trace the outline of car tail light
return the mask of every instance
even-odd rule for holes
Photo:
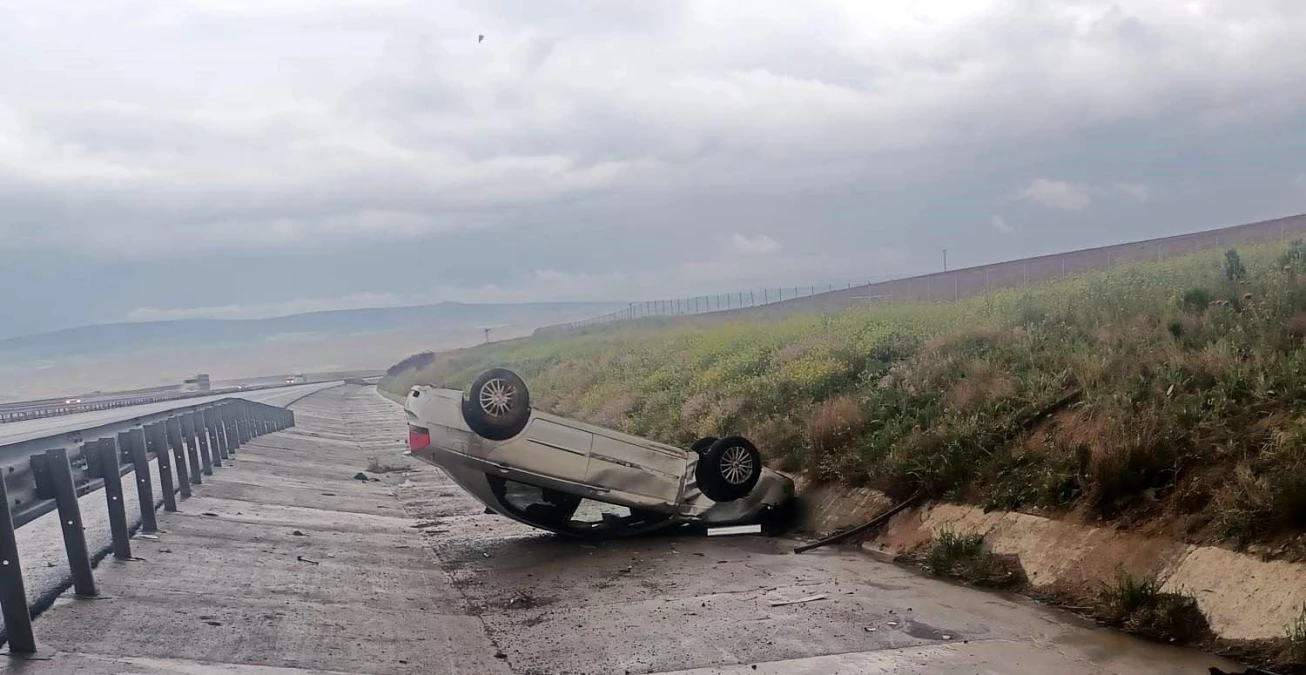
[[[410,452],[416,452],[425,448],[430,445],[430,439],[429,430],[425,428],[412,425],[409,425],[409,436],[408,436]]]

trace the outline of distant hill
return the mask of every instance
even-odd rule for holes
[[[491,327],[491,340],[524,336],[541,326],[587,318],[625,307],[627,303],[554,303],[476,304],[445,302],[432,305],[314,312],[273,318],[241,320],[188,320],[92,325],[0,340],[0,399],[63,395],[68,392],[135,388],[171,384],[188,374],[206,372],[216,379],[285,373],[384,368],[408,354],[428,349],[444,349],[467,346],[484,341],[483,327]]]
[[[327,335],[351,335],[361,333],[378,333],[403,329],[433,329],[445,331],[501,324],[516,326],[531,324],[537,326],[564,316],[588,317],[622,307],[626,303],[562,303],[472,304],[445,302],[433,305],[324,311],[261,319],[231,320],[191,319],[187,320],[93,325],[0,340],[0,363],[14,359],[47,358],[75,355],[95,355],[160,347],[199,346],[216,346],[273,340],[310,339]]]

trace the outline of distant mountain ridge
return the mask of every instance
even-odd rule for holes
[[[90,325],[0,340],[0,362],[62,357],[103,355],[156,348],[181,348],[205,346],[230,346],[279,340],[322,339],[339,336],[421,329],[442,333],[471,330],[498,324],[520,327],[543,325],[567,318],[585,318],[624,307],[627,303],[573,302],[498,304],[477,304],[453,302],[428,305],[322,311],[259,319],[194,319]]]

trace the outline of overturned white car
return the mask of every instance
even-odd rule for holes
[[[793,503],[794,485],[790,479],[763,466],[759,451],[745,437],[700,438],[689,450],[531,410],[528,390],[520,377],[506,369],[490,369],[475,380],[469,393],[426,386],[413,386],[406,400],[410,455],[441,468],[459,485],[495,512],[533,526],[561,534],[618,536],[689,523],[718,526],[760,523],[772,531],[781,527]]]

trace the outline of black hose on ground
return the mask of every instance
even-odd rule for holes
[[[914,495],[894,506],[887,511],[878,515],[867,523],[833,535],[821,540],[795,548],[794,553],[801,553],[832,544],[869,530],[882,524],[895,515],[909,507],[921,498],[924,494],[924,490],[918,490]]]

